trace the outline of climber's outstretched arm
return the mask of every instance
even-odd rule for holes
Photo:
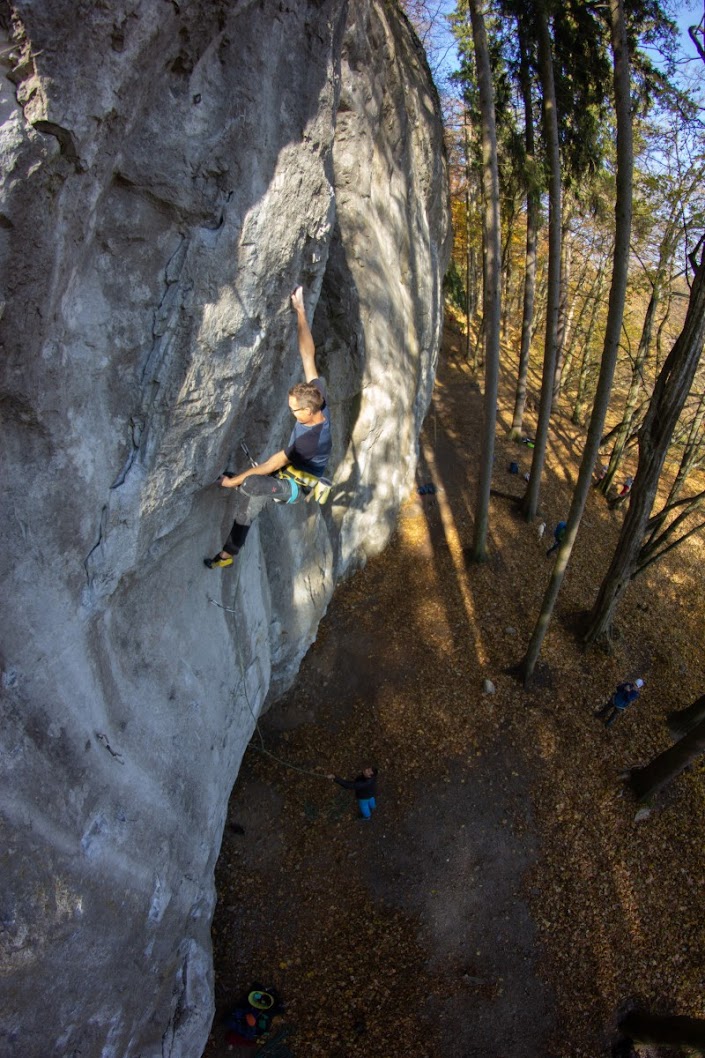
[[[283,467],[288,464],[289,460],[284,449],[269,457],[266,461],[255,466],[247,469],[240,474],[232,476],[227,476],[223,475],[218,479],[218,483],[223,487],[228,488],[235,488],[240,486],[246,478],[255,475],[267,475],[272,474]]]
[[[297,316],[298,344],[306,381],[309,382],[318,377],[315,359],[315,347],[306,316],[303,297],[303,288],[299,285],[291,295],[291,302]]]

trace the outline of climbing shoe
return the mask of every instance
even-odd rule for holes
[[[231,554],[224,558],[219,554],[218,554],[212,558],[206,558],[203,560],[206,567],[210,569],[219,568],[225,568],[230,566],[233,564],[234,558]]]

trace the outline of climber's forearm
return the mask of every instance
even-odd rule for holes
[[[254,475],[261,476],[266,476],[273,473],[287,465],[289,461],[285,451],[282,450],[269,457],[266,461],[248,469],[237,475],[231,476],[223,476],[219,479],[219,483],[226,488],[235,488],[240,486],[249,477]]]

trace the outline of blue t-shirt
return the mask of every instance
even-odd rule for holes
[[[323,476],[332,448],[332,441],[329,410],[326,403],[326,391],[324,381],[315,378],[310,382],[322,393],[324,400],[321,410],[324,416],[324,422],[309,426],[296,422],[287,445],[284,450],[291,464],[297,468],[319,477]]]

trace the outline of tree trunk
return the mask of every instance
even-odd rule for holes
[[[551,411],[556,357],[556,342],[560,289],[561,223],[561,173],[556,100],[550,35],[544,0],[539,0],[536,10],[538,35],[538,65],[543,94],[543,118],[544,136],[549,167],[548,271],[543,369],[541,395],[536,435],[528,487],[521,508],[528,522],[536,517],[542,473],[545,461]]]
[[[526,400],[528,369],[533,326],[536,283],[537,244],[540,206],[540,191],[537,186],[534,172],[535,152],[535,142],[530,74],[526,42],[526,33],[520,17],[517,21],[520,47],[520,68],[519,75],[524,109],[527,193],[526,208],[527,212],[523,309],[518,373],[511,433],[512,439],[519,439],[522,434],[524,412]]]
[[[590,346],[586,342],[583,347],[580,369],[575,399],[573,406],[571,417],[572,424],[582,426],[584,422],[585,414],[587,403],[587,389],[588,377],[594,362],[591,352]]]
[[[472,293],[472,288],[471,283],[474,282],[472,254],[470,239],[470,207],[469,188],[466,183],[465,199],[466,197],[466,300],[465,304],[466,318],[466,360],[470,362],[470,342],[471,318],[473,314]]]
[[[705,1020],[682,1016],[662,1016],[637,1012],[635,1011],[626,1015],[620,1022],[619,1026],[621,1031],[637,1042],[651,1044],[692,1046],[702,1049],[705,1044]]]
[[[659,558],[667,551],[678,545],[689,536],[698,531],[701,526],[689,527],[688,531],[674,540],[675,532],[679,530],[695,511],[699,510],[705,502],[705,490],[688,497],[666,504],[658,513],[649,519],[645,531],[645,537],[640,550],[637,569],[634,576],[641,572]],[[667,519],[676,511],[678,512],[669,524],[665,525]]]
[[[625,447],[629,447],[634,442],[643,423],[643,420],[648,409],[649,400],[648,398],[641,402],[635,413],[632,424],[632,429],[627,439]],[[601,441],[601,447],[606,446],[617,433],[618,425],[607,432],[603,437]]]
[[[669,289],[663,315],[657,331],[656,342],[656,348],[655,363],[657,373],[660,369],[664,359],[662,354],[663,342],[663,337],[670,313],[671,307],[673,300],[673,291],[669,286]]]
[[[642,326],[642,330],[636,356],[632,368],[632,375],[623,414],[622,421],[617,429],[606,475],[601,485],[602,492],[607,495],[621,464],[627,440],[630,434],[633,420],[643,382],[643,369],[651,348],[654,323],[675,248],[672,225],[668,230],[661,242],[658,266],[652,284],[652,290]]]
[[[607,495],[621,464],[628,437],[631,433],[632,423],[637,407],[643,376],[643,367],[650,345],[653,321],[660,294],[659,290],[654,286],[643,324],[640,342],[632,368],[632,374],[621,421],[614,432],[614,440],[608,465],[608,469],[600,487],[603,494]]]
[[[639,458],[637,471],[630,495],[630,503],[615,552],[589,617],[585,638],[588,643],[609,634],[615,608],[621,595],[639,567],[644,540],[662,469],[672,434],[690,389],[695,371],[705,344],[705,249],[701,249],[701,259],[696,269],[684,325],[658,377],[652,398],[639,435]]]
[[[502,300],[501,321],[501,334],[502,340],[506,338],[512,283],[513,270],[512,239],[517,210],[516,205],[516,200],[512,197],[509,208],[505,212],[506,237],[504,246],[502,250],[501,281]]]
[[[466,359],[469,364],[471,357],[471,323],[475,315],[476,301],[476,283],[474,253],[471,238],[471,198],[470,194],[471,174],[471,169],[469,153],[469,126],[467,110],[465,110],[463,116],[465,160],[465,222],[466,258]]]
[[[576,347],[576,336],[578,335],[588,308],[590,297],[584,297],[574,325],[573,321],[578,300],[577,296],[572,296],[567,319],[566,334],[564,340],[565,350],[564,354],[560,389],[562,390],[568,382],[572,373]],[[579,277],[576,282],[575,291],[582,291],[586,283],[588,270],[590,262],[586,255]]]
[[[594,290],[594,298],[587,329],[583,342],[583,350],[575,400],[572,416],[572,421],[577,425],[582,425],[587,402],[588,375],[593,364],[591,353],[592,340],[598,312],[602,301],[602,294],[604,286],[605,272],[605,262],[602,262],[598,273]]]
[[[623,0],[609,0],[612,45],[614,65],[614,89],[617,124],[617,157],[614,258],[607,320],[598,386],[577,482],[570,509],[566,533],[558,550],[553,571],[542,602],[542,607],[525,656],[520,665],[525,684],[530,680],[553,612],[590,490],[594,465],[599,449],[618,352],[627,286],[632,207],[632,172],[633,160],[629,58],[623,6]]]
[[[534,333],[543,330],[545,325],[545,318],[547,294],[548,273],[547,262],[537,256],[537,268],[535,301],[534,320]]]
[[[629,786],[640,801],[645,801],[654,796],[667,785],[698,757],[705,751],[705,720],[702,721],[670,747],[650,761],[646,766],[630,771]]]
[[[702,428],[705,421],[705,392],[701,397],[689,430],[688,438],[686,442],[677,474],[668,496],[665,507],[676,501],[691,470],[696,464],[703,445]]]
[[[668,716],[668,724],[669,730],[674,738],[680,738],[686,734],[695,726],[705,720],[705,695],[703,695],[685,709],[672,712]]]
[[[561,392],[567,336],[574,307],[574,299],[569,303],[569,285],[571,276],[573,244],[570,229],[570,224],[572,217],[572,207],[568,207],[562,226],[561,237],[562,242],[561,261],[561,274],[559,304],[556,337],[556,360],[553,387],[553,402],[557,400]]]
[[[476,507],[472,557],[476,562],[485,559],[496,424],[499,362],[501,296],[500,290],[501,240],[499,206],[499,186],[494,99],[489,53],[481,0],[469,0],[480,101],[482,133],[483,239],[484,244],[483,277],[483,313],[485,360],[485,383],[482,450]]]

